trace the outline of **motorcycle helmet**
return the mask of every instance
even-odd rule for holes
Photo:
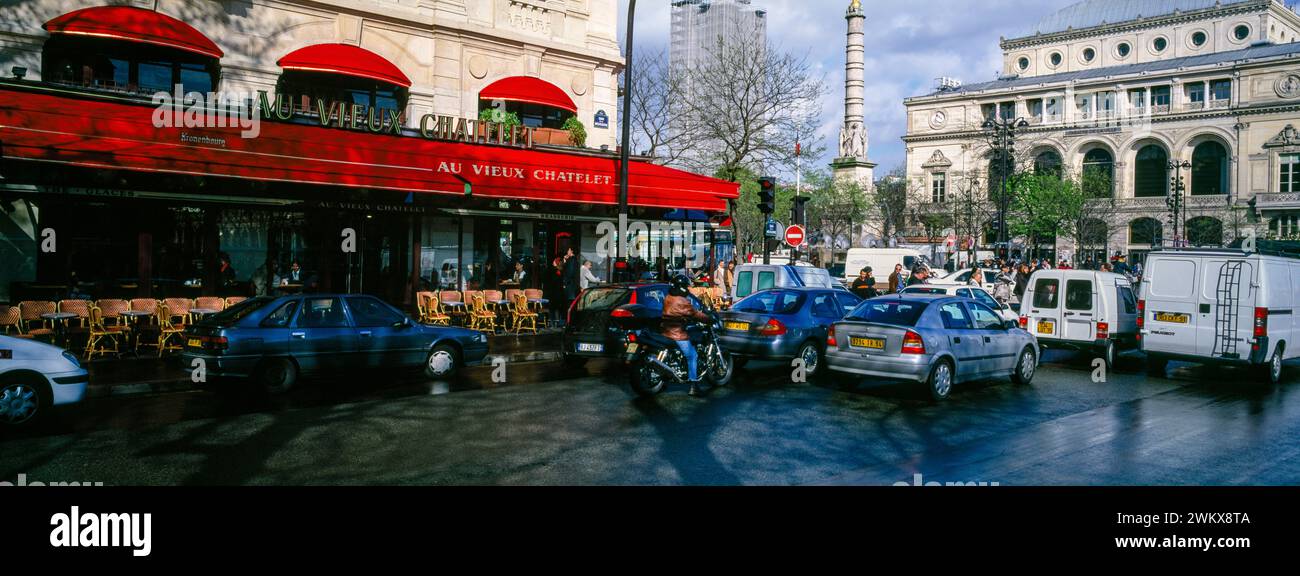
[[[678,274],[673,277],[671,281],[672,293],[675,295],[682,296],[687,295],[692,284],[691,280],[686,275]]]

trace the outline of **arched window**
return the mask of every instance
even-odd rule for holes
[[[1053,150],[1048,150],[1042,152],[1035,157],[1034,164],[1034,171],[1036,175],[1044,175],[1051,174],[1059,177],[1062,173],[1062,160],[1060,155]]]
[[[1191,195],[1226,195],[1228,191],[1228,155],[1224,145],[1214,141],[1207,141],[1198,145],[1193,151],[1191,175]]]
[[[1139,150],[1136,157],[1134,178],[1135,192],[1135,197],[1158,197],[1167,195],[1168,185],[1167,177],[1168,169],[1168,155],[1162,147],[1155,145],[1147,145]]]
[[[1094,197],[1113,197],[1114,161],[1110,152],[1101,148],[1094,148],[1085,154],[1083,164],[1083,181],[1085,188],[1085,192]]]
[[[305,46],[283,56],[277,62],[283,69],[277,88],[278,92],[294,98],[306,98],[309,105],[318,106],[317,101],[324,101],[328,107],[333,102],[349,103],[375,109],[377,117],[384,118],[384,110],[405,111],[411,81],[403,72],[382,56],[358,46],[334,43]]]
[[[1109,233],[1107,225],[1105,222],[1099,219],[1091,218],[1083,221],[1079,231],[1079,243],[1083,246],[1093,248],[1105,248],[1108,243]]]
[[[1188,219],[1186,227],[1188,242],[1194,246],[1220,246],[1223,242],[1223,225],[1221,221],[1215,218],[1207,216],[1202,216]]]
[[[1157,245],[1163,234],[1163,225],[1159,220],[1152,218],[1140,218],[1131,222],[1129,233],[1129,244],[1134,245]]]

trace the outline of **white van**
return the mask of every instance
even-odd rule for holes
[[[827,270],[811,266],[782,265],[772,264],[743,264],[735,270],[736,286],[731,295],[734,302],[759,291],[775,288],[806,287],[814,287],[844,289],[838,281],[832,278]]]
[[[858,275],[862,268],[870,266],[879,283],[883,278],[886,282],[896,265],[902,264],[904,269],[904,277],[910,274],[911,268],[921,260],[921,254],[917,250],[904,248],[857,248],[848,250],[844,272],[844,282],[849,285]]]
[[[1300,347],[1295,346],[1297,307],[1300,303],[1295,287],[1300,286],[1300,258],[1249,253],[1234,249],[1183,249],[1149,253],[1138,302],[1141,313],[1141,344],[1148,357],[1148,370],[1154,375],[1164,375],[1167,362],[1171,359],[1208,363],[1224,363],[1257,366],[1263,378],[1275,383],[1280,380],[1282,361],[1300,355]]]
[[[1138,347],[1138,301],[1135,288],[1125,276],[1107,272],[1051,269],[1035,271],[1030,277],[1020,308],[1020,326],[1036,335],[1041,347],[1070,349],[1094,352],[1105,361],[1108,367],[1113,364],[1118,350]]]

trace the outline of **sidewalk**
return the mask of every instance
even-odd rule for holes
[[[119,359],[97,359],[83,364],[90,374],[90,381],[87,392],[87,397],[99,397],[185,391],[199,388],[190,379],[190,369],[182,364],[180,358],[174,355],[161,358],[146,354],[139,357],[126,357]],[[497,334],[489,337],[489,353],[484,363],[490,367],[493,357],[505,357],[508,363],[548,362],[560,359],[559,344],[560,330],[550,329],[536,335]]]

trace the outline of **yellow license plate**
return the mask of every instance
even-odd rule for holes
[[[881,339],[860,337],[850,337],[850,345],[854,347],[874,349],[879,350],[883,350],[885,346],[885,340]]]
[[[633,354],[636,353],[639,347],[638,343],[628,343],[625,351],[629,354]]]
[[[1055,330],[1054,331],[1055,323],[1052,321],[1041,321],[1037,323],[1037,332],[1041,334],[1053,334]]]
[[[191,338],[187,340],[187,346],[197,348],[201,347],[201,343],[200,339],[196,338]]]
[[[1155,315],[1155,320],[1161,322],[1170,323],[1185,324],[1189,323],[1190,318],[1188,314],[1157,312]]]
[[[728,321],[730,322],[725,322],[724,326],[727,330],[736,331],[748,331],[751,325],[747,322],[732,322]]]

